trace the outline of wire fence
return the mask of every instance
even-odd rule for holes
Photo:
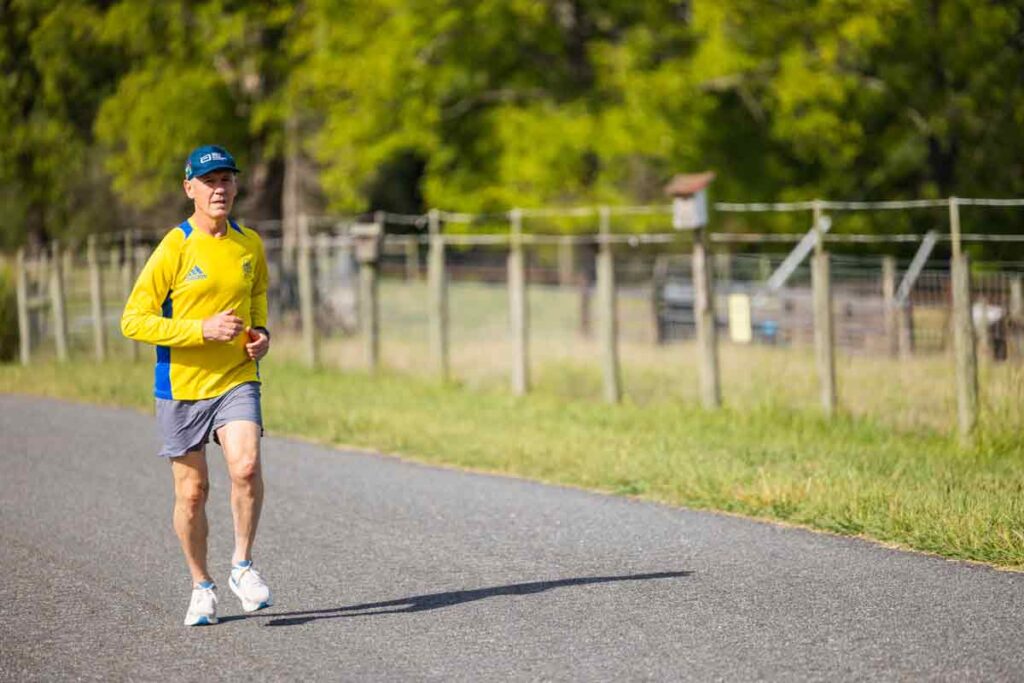
[[[376,215],[384,230],[372,261],[362,257],[353,218],[305,219],[306,238],[287,240],[278,221],[252,225],[263,235],[270,275],[269,308],[276,358],[356,371],[378,370],[451,378],[483,390],[502,390],[523,381],[521,389],[572,398],[599,398],[607,379],[608,344],[604,320],[614,317],[614,353],[625,401],[699,401],[698,311],[693,268],[694,234],[683,232],[631,232],[568,234],[544,231],[555,218],[594,222],[596,209],[522,211],[527,231],[444,233],[438,226],[508,220],[509,214]],[[952,432],[958,420],[953,381],[953,280],[947,253],[925,257],[901,301],[897,301],[898,286],[912,270],[925,235],[828,234],[822,240],[830,251],[831,307],[841,409],[901,427]],[[782,287],[768,287],[802,236],[747,232],[709,235],[714,321],[719,340],[722,391],[726,404],[743,409],[769,405],[811,410],[818,402],[819,371],[814,362],[815,321],[812,267],[804,260],[791,267]],[[142,349],[119,334],[120,311],[131,285],[160,235],[136,233],[23,255],[19,269],[23,363],[38,357],[141,358]],[[971,264],[971,318],[982,363],[983,423],[1024,427],[1021,277],[1024,261],[1002,260]],[[857,203],[806,202],[781,205],[715,205],[718,211],[855,210]],[[612,209],[616,227],[653,217],[663,222],[672,212],[664,206]],[[517,320],[511,254],[521,253],[526,320]],[[600,256],[605,247],[612,256],[612,302],[602,298]],[[872,205],[879,210],[947,207],[949,202],[929,202]],[[960,240],[1018,240],[1022,237],[963,233]],[[443,234],[441,258],[432,262],[433,240]],[[864,253],[864,245],[883,246],[881,253]],[[377,293],[370,309],[367,288]]]

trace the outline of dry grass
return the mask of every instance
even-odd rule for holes
[[[924,430],[946,435],[956,426],[951,357],[944,353],[921,355],[908,359],[840,353],[836,359],[841,411],[852,416],[869,419],[900,430]],[[567,399],[601,399],[600,346],[596,339],[579,334],[579,297],[575,292],[533,287],[530,292],[531,337],[530,358],[534,390]],[[782,347],[725,343],[720,348],[723,396],[727,405],[740,410],[769,407],[815,412],[820,401],[812,348],[804,346]],[[450,288],[452,374],[457,381],[473,389],[499,389],[509,384],[512,348],[507,328],[505,290],[499,286],[458,283]],[[619,297],[621,329],[620,357],[626,401],[640,405],[677,401],[697,402],[697,354],[693,343],[654,344],[649,302],[642,298]],[[422,284],[386,281],[382,288],[382,363],[387,370],[429,377],[435,372],[428,342],[426,289]],[[1024,370],[1015,363],[982,363],[980,377],[983,404],[982,429],[1002,439],[1024,428]],[[362,341],[358,337],[322,339],[322,358],[325,366],[356,370],[365,368]],[[294,360],[301,359],[301,343],[291,332],[277,335],[288,340],[283,355]]]

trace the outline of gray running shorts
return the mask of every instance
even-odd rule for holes
[[[218,444],[216,430],[230,421],[246,421],[258,423],[263,434],[260,386],[259,382],[248,382],[239,385],[219,396],[210,399],[186,400],[156,399],[156,415],[163,444],[158,456],[172,458],[181,456],[191,451],[199,450],[209,442],[211,433]]]

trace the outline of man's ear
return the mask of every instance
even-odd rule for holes
[[[183,182],[183,186],[186,196],[190,199],[194,199],[190,181],[186,179]]]

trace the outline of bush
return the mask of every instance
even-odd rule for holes
[[[14,360],[18,352],[18,328],[14,274],[12,270],[4,267],[0,260],[0,362],[8,362]]]

